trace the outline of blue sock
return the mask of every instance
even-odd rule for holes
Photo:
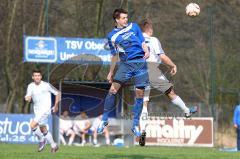
[[[108,93],[108,94],[105,99],[104,107],[103,118],[102,116],[102,121],[108,121],[108,114],[115,108],[115,104],[116,94]]]
[[[133,122],[133,128],[135,126],[139,126],[139,121],[143,106],[143,98],[136,98],[135,101],[135,103],[133,111],[134,115]]]

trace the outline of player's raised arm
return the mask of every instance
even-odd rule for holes
[[[169,57],[165,54],[161,54],[160,57],[161,61],[165,64],[171,68],[171,72],[170,70],[171,75],[175,75],[177,71],[177,67]]]
[[[171,59],[165,54],[163,50],[160,42],[157,38],[153,38],[152,44],[153,42],[153,48],[160,57],[160,60],[165,64],[171,68],[171,72],[170,70],[171,75],[175,75],[177,72],[177,67]]]

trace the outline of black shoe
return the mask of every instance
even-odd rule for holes
[[[145,144],[146,132],[144,130],[139,138],[139,145],[141,146],[145,146]]]

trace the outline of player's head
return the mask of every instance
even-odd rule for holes
[[[140,23],[140,25],[142,32],[146,33],[150,36],[152,36],[153,32],[153,28],[152,23],[150,19],[143,19]]]
[[[66,109],[65,112],[64,110],[62,114],[65,118],[66,117],[70,114],[69,113]]]
[[[125,10],[121,8],[119,9],[115,9],[113,13],[113,18],[115,22],[116,22],[118,27],[123,27],[127,26],[128,22],[128,12]]]
[[[40,70],[36,69],[32,71],[32,78],[35,83],[38,84],[41,82],[42,78],[42,74]]]
[[[80,114],[83,119],[88,118],[87,115],[85,111],[82,111]]]

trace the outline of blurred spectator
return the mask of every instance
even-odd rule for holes
[[[234,124],[235,129],[236,127],[237,137],[237,150],[240,151],[240,104],[239,104],[237,105],[236,106],[234,112],[233,122]]]
[[[69,112],[67,110],[63,112],[61,117],[60,118],[60,139],[64,146],[65,144],[66,146],[66,140],[65,142],[64,133],[66,136],[70,136],[69,138],[68,145],[72,145],[73,140],[74,142],[75,134],[72,128],[73,128],[73,122],[69,116]]]
[[[97,135],[98,135],[97,132],[98,125],[100,124],[102,117],[102,115],[101,115],[96,118],[95,119],[93,122],[92,127],[90,129],[93,133],[93,144],[96,146],[98,146]],[[106,126],[103,132],[105,136],[105,140],[107,145],[110,145],[110,137],[109,132],[107,127]]]
[[[73,129],[76,134],[81,137],[81,144],[83,147],[86,143],[85,137],[88,132],[89,128],[90,130],[91,125],[87,115],[85,112],[81,112],[80,115],[76,116],[74,121],[74,125]]]

